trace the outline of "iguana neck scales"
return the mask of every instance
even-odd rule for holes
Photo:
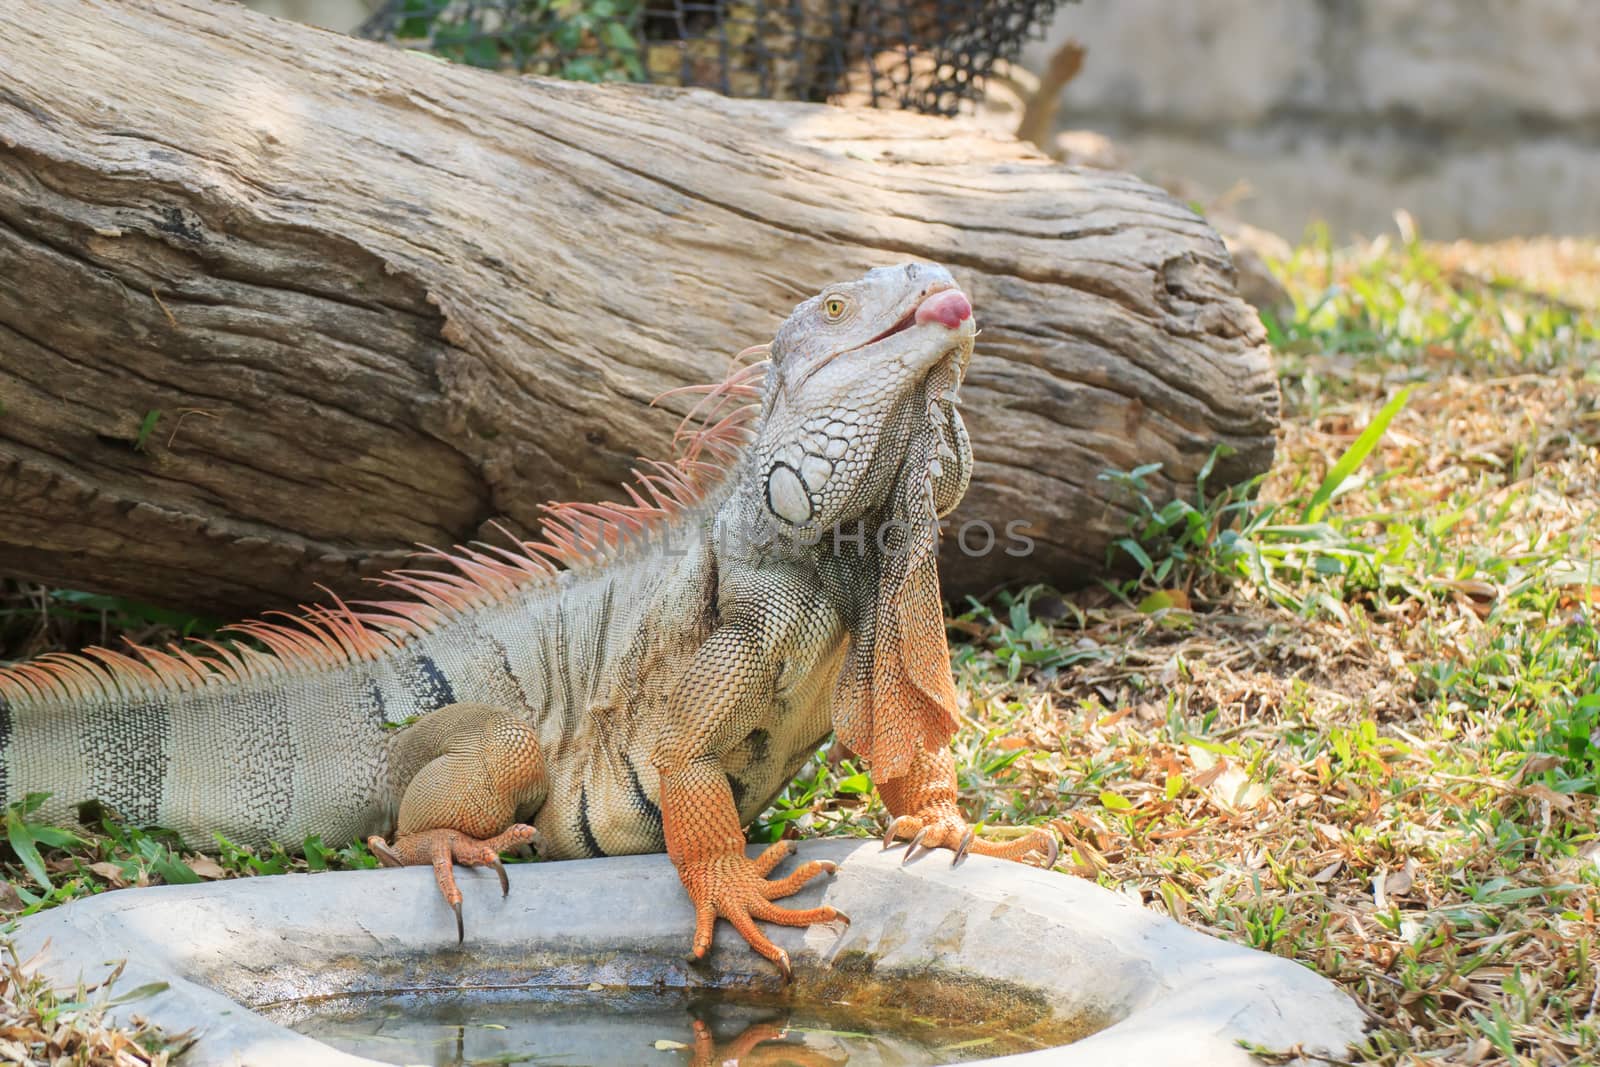
[[[811,864],[774,883],[764,879],[788,848],[747,861],[742,832],[832,731],[868,761],[899,833],[920,844],[1014,856],[1055,846],[1042,836],[1000,846],[974,840],[955,807],[953,764],[945,747],[955,727],[955,706],[935,568],[936,522],[964,493],[972,456],[954,401],[976,336],[969,303],[942,267],[907,264],[834,285],[797,307],[768,347],[769,358],[705,389],[675,462],[643,464],[628,504],[552,504],[542,541],[435,553],[454,572],[400,571],[383,579],[411,599],[317,606],[233,628],[268,651],[245,644],[54,654],[0,671],[0,800],[48,791],[45,818],[68,818],[75,803],[97,798],[128,820],[175,829],[191,847],[212,847],[216,833],[238,843],[298,842],[315,833],[330,845],[365,836],[388,862],[435,862],[445,896],[460,910],[449,862],[496,863],[496,849],[538,836],[541,853],[558,858],[668,850],[698,910],[695,955],[704,955],[719,914],[786,970],[787,961],[751,920],[802,923],[838,918],[829,908],[797,913],[771,904],[823,868]]]

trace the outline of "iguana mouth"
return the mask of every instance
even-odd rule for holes
[[[972,312],[970,302],[961,290],[948,286],[943,286],[927,292],[918,304],[893,325],[862,345],[847,351],[856,351],[870,346],[914,326],[929,322],[937,322],[949,329],[956,329]]]
[[[932,288],[924,294],[920,301],[891,326],[862,344],[837,351],[807,370],[796,385],[802,385],[819,371],[839,358],[862,351],[914,326],[935,321],[953,331],[972,314],[970,300],[957,288],[949,284]]]
[[[861,345],[845,351],[848,352],[857,351],[873,345],[895,334],[902,332],[915,324],[917,312],[920,304],[906,313],[900,320],[890,327]]]

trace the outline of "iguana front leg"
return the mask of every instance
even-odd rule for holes
[[[696,910],[696,925],[691,949],[693,958],[703,959],[711,947],[716,918],[726,918],[757,952],[774,962],[787,980],[790,974],[789,956],[762,933],[755,920],[795,926],[849,919],[831,906],[800,910],[781,907],[771,901],[794,893],[818,874],[834,872],[833,862],[809,861],[784,878],[768,881],[766,875],[794,850],[788,842],[775,843],[754,860],[745,857],[745,838],[721,756],[772,713],[779,670],[772,646],[779,635],[771,618],[751,625],[725,625],[708,639],[670,697],[666,728],[657,743],[653,761],[660,774],[660,802],[667,851]],[[788,608],[798,614],[802,606],[791,603]]]
[[[897,839],[910,838],[905,857],[908,861],[920,846],[929,849],[944,847],[954,850],[953,865],[968,852],[1019,861],[1032,852],[1043,852],[1045,869],[1053,868],[1060,849],[1053,834],[1044,829],[1036,829],[1027,836],[1001,844],[979,839],[958,810],[954,757],[948,748],[919,750],[905,776],[876,783],[879,795],[892,816],[883,840],[885,849]]]
[[[458,941],[465,937],[460,894],[453,873],[454,864],[492,866],[497,872],[504,895],[510,886],[498,853],[534,841],[534,828],[514,821],[518,812],[534,811],[547,793],[545,762],[532,726],[514,713],[486,704],[460,703],[439,709],[407,728],[396,739],[390,765],[396,781],[405,783],[393,845],[376,835],[368,838],[368,846],[386,866],[432,865],[442,895],[457,915]]]

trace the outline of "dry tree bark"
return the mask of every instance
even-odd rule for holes
[[[721,376],[730,352],[763,340],[799,298],[875,265],[915,258],[946,263],[971,293],[983,332],[964,397],[980,464],[958,520],[1031,521],[1038,542],[1032,556],[946,557],[946,586],[960,592],[1011,579],[1078,583],[1103,569],[1108,541],[1126,530],[1126,503],[1097,473],[1160,461],[1159,492],[1186,492],[1215,445],[1230,446],[1215,482],[1241,481],[1271,462],[1277,392],[1259,320],[1234,294],[1232,268],[1219,237],[1188,209],[1132,177],[1063,169],[1028,147],[933,118],[723,99],[707,93],[510,79],[196,0],[7,0],[0,20],[0,572],[227,615],[306,599],[317,582],[348,593],[415,544],[461,542],[501,515],[530,530],[544,500],[612,497],[635,454],[664,454],[683,404],[649,405],[664,390]]]

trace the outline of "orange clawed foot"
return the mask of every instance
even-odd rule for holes
[[[889,823],[883,839],[883,848],[888,849],[897,839],[910,839],[902,863],[909,862],[919,847],[929,851],[941,847],[953,849],[952,866],[960,862],[969,852],[1018,862],[1032,852],[1044,853],[1044,869],[1053,868],[1058,857],[1059,847],[1053,834],[1039,827],[1030,834],[1008,842],[990,842],[977,837],[953,803],[936,801],[917,813],[896,816]]]
[[[376,835],[367,838],[368,847],[384,865],[394,867],[431,864],[441,893],[455,912],[458,930],[458,944],[465,939],[461,904],[462,896],[455,882],[454,865],[493,867],[498,875],[504,897],[509,891],[509,880],[498,853],[534,842],[538,835],[533,827],[518,822],[493,838],[479,839],[451,829],[437,829],[397,835],[392,846]]]
[[[792,976],[788,953],[772,943],[755,923],[755,919],[792,927],[839,921],[849,924],[849,916],[829,906],[800,910],[773,905],[772,900],[792,895],[818,874],[833,874],[837,865],[828,861],[808,861],[783,878],[768,881],[766,875],[795,850],[791,842],[780,842],[767,848],[754,861],[738,853],[720,855],[700,860],[685,860],[679,864],[679,875],[696,910],[696,925],[691,958],[702,960],[711,947],[715,922],[719,916],[728,920],[758,953],[775,963],[786,981]]]

